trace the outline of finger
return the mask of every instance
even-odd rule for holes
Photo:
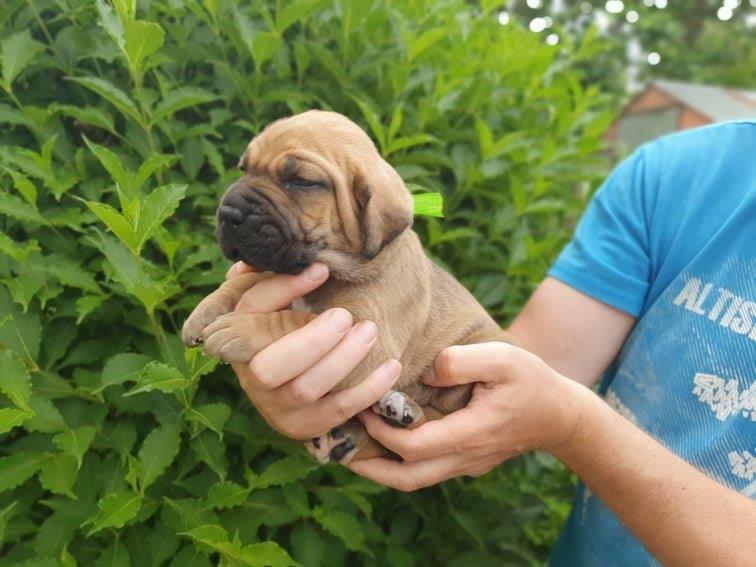
[[[431,370],[424,373],[422,377],[423,382],[429,385],[440,387],[446,387],[477,382],[489,382],[498,380],[516,370],[519,363],[523,361],[525,356],[533,356],[522,349],[503,342],[484,343],[449,347],[440,352],[437,356]]]
[[[284,308],[295,300],[300,298],[323,284],[329,276],[328,267],[321,263],[314,263],[300,274],[296,275],[288,275],[278,274],[259,283],[246,292],[236,306],[237,311],[260,313],[270,313]]]
[[[480,434],[478,425],[479,421],[468,408],[464,408],[437,420],[429,421],[412,430],[396,427],[388,424],[372,411],[367,411],[359,415],[359,419],[364,423],[369,435],[387,448],[400,456],[407,461],[418,461],[437,457],[447,454],[462,452],[468,441],[477,438]]]
[[[335,347],[311,367],[295,378],[287,382],[278,389],[277,394],[279,408],[290,409],[314,403],[328,393],[340,382],[350,374],[365,357],[375,343],[377,336],[377,327],[372,321],[362,321],[353,327]]]
[[[319,401],[305,409],[301,417],[309,423],[309,430],[323,434],[334,427],[343,423],[374,404],[395,384],[401,372],[401,364],[393,359],[386,362],[375,370],[364,380],[356,385],[341,391],[329,394]]]
[[[243,262],[240,261],[233,264],[228,270],[224,279],[228,280],[243,274],[248,273],[254,271],[251,267]]]
[[[375,482],[402,491],[412,491],[439,483],[462,474],[466,466],[470,464],[462,455],[445,455],[436,458],[415,462],[402,462],[381,458],[377,458],[353,461],[346,466],[354,472]]]
[[[351,327],[353,318],[348,311],[340,308],[333,308],[323,313],[303,327],[292,332],[269,345],[257,354],[250,362],[248,375],[251,385],[267,391],[278,387],[306,371],[336,346]]]

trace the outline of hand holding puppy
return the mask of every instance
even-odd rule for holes
[[[466,407],[438,420],[428,422],[413,430],[391,427],[372,412],[364,412],[359,416],[371,436],[402,458],[403,462],[380,458],[355,461],[347,465],[356,473],[399,490],[410,491],[431,485],[458,476],[480,476],[509,458],[533,449],[554,450],[568,441],[577,424],[586,388],[557,373],[538,357],[520,348],[504,343],[494,342],[450,347],[439,353],[432,371],[422,377],[426,384],[438,387],[447,387],[476,382],[471,400]]]
[[[300,329],[289,334],[262,350],[248,363],[234,363],[232,367],[248,397],[271,427],[286,436],[302,440],[321,435],[369,407],[391,388],[399,375],[400,365],[394,361],[389,361],[372,372],[364,382],[336,393],[327,394],[338,383],[343,380],[366,355],[375,342],[376,328],[374,323],[367,321],[353,325],[351,315],[344,309],[330,309]],[[300,275],[274,275],[262,281],[247,291],[238,304],[236,310],[251,313],[270,313],[284,308],[297,299],[321,285],[329,277],[326,265],[315,263]],[[240,262],[231,267],[226,279],[249,273],[252,269]]]

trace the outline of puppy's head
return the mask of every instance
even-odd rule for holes
[[[333,112],[309,111],[273,123],[250,142],[238,165],[244,174],[224,193],[218,213],[218,240],[225,255],[233,260],[240,260],[260,270],[297,274],[314,261],[322,261],[341,272],[369,263],[390,242],[411,225],[413,212],[411,197],[398,174],[381,156],[365,132],[346,117]]]

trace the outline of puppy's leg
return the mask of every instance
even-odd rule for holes
[[[266,314],[261,314],[238,312],[232,312],[221,316],[204,328],[202,338],[206,354],[217,356],[226,362],[246,362],[252,359],[256,354],[276,340],[304,326],[315,318],[318,314],[296,311],[285,310]]]
[[[383,456],[387,456],[387,450],[368,435],[362,424],[357,421],[352,420],[333,429],[326,434],[312,439],[306,443],[306,449],[322,464],[330,462],[338,462],[346,464],[352,461]]]
[[[188,346],[195,346],[201,342],[203,329],[219,317],[234,310],[239,301],[245,292],[261,281],[270,277],[272,273],[248,273],[233,278],[225,282],[216,290],[202,300],[192,312],[182,328],[182,342]]]

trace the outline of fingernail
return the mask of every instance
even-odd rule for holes
[[[346,330],[352,325],[352,318],[350,313],[344,309],[340,308],[335,308],[330,311],[327,316],[328,322],[337,330],[341,332]]]
[[[437,378],[435,371],[433,366],[429,366],[423,373],[421,377],[422,382],[428,384],[432,384],[436,382]]]
[[[371,321],[362,321],[355,326],[354,330],[355,336],[363,342],[367,344],[372,342],[377,335],[377,326]]]
[[[327,275],[328,271],[327,267],[323,264],[319,263],[315,263],[308,266],[305,270],[303,274],[305,278],[310,281],[317,281],[323,279]]]

